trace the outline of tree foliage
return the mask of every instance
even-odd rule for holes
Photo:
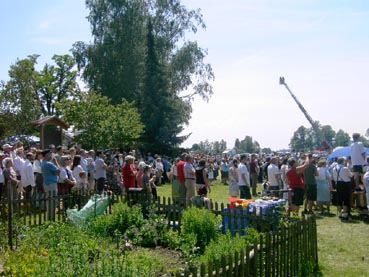
[[[201,141],[198,143],[192,145],[191,151],[197,152],[198,153],[202,153],[208,155],[215,155],[220,154],[227,149],[227,145],[226,141],[222,140],[218,141],[210,142],[207,140],[203,141]]]
[[[350,135],[346,132],[345,132],[341,129],[336,133],[334,141],[334,147],[343,146],[348,146],[350,143]]]
[[[27,58],[28,59],[19,60],[13,65],[10,67],[9,74],[10,80],[5,83],[3,82],[1,87],[0,102],[1,109],[0,113],[2,126],[4,129],[3,135],[10,135],[26,133],[32,133],[34,130],[34,126],[30,123],[35,120],[40,116],[41,112],[39,99],[35,98],[35,92],[37,73],[34,69],[37,58],[36,54]]]
[[[111,99],[113,104],[117,104],[123,98],[130,102],[134,100],[145,124],[142,144],[148,148],[162,149],[174,146],[182,141],[187,137],[177,137],[188,122],[192,110],[190,102],[196,94],[206,100],[214,93],[211,83],[214,77],[211,66],[205,63],[206,51],[199,47],[197,43],[185,40],[185,35],[189,32],[195,33],[197,29],[206,27],[199,11],[189,10],[182,5],[179,0],[163,1],[159,0],[122,1],[116,0],[87,0],[86,5],[90,12],[88,19],[91,24],[94,41],[90,44],[80,42],[74,43],[73,52],[79,67],[83,72],[82,76],[92,89],[100,92]]]
[[[259,153],[261,149],[260,145],[256,140],[255,142],[251,136],[244,136],[246,137],[242,140],[241,141],[237,138],[235,141],[235,145],[234,147],[237,153]]]
[[[154,149],[161,153],[165,153],[167,148],[172,148],[182,143],[185,138],[175,136],[183,130],[183,123],[188,123],[188,119],[192,110],[189,102],[181,100],[177,95],[171,93],[169,86],[169,82],[165,69],[159,61],[155,45],[155,41],[151,21],[149,21],[147,40],[147,57],[145,62],[146,68],[144,81],[144,85],[141,96],[138,100],[143,122],[145,126],[145,131],[142,138],[143,143],[142,147],[147,150]]]
[[[134,104],[128,102],[124,99],[119,105],[112,105],[110,99],[97,93],[91,92],[82,94],[76,99],[64,99],[58,106],[63,114],[63,119],[73,126],[78,131],[75,140],[81,143],[86,147],[97,149],[103,149],[107,147],[123,147],[133,145],[140,136],[144,127],[140,120],[140,116],[136,108],[134,108]]]
[[[54,105],[66,98],[74,96],[80,92],[76,80],[77,72],[72,68],[75,64],[74,59],[68,55],[55,55],[51,58],[55,61],[55,65],[45,64],[41,71],[37,71],[35,67],[37,63],[38,55],[31,55],[26,58],[21,60],[17,60],[15,64],[10,66],[9,75],[10,79],[7,83],[2,82],[0,89],[0,102],[1,110],[0,114],[1,122],[1,127],[5,129],[4,135],[17,134],[30,134],[34,132],[36,128],[31,123],[42,116],[59,114]]]
[[[290,147],[296,151],[313,151],[319,149],[324,149],[324,143],[327,143],[330,147],[334,146],[332,144],[336,136],[336,132],[332,128],[330,125],[326,125],[322,126],[319,122],[316,122],[320,133],[318,135],[312,127],[308,128],[301,126],[294,132],[293,136],[290,141]]]

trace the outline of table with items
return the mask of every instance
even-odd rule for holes
[[[230,198],[230,205],[224,209],[223,216],[223,220],[224,232],[230,231],[234,235],[236,229],[240,235],[246,234],[245,228],[249,227],[250,225],[254,227],[258,225],[258,229],[266,229],[260,225],[263,224],[268,224],[272,229],[276,228],[281,217],[284,211],[284,207],[286,203],[286,200],[273,197],[266,196],[258,199],[253,200]]]

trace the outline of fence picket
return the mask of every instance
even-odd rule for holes
[[[275,214],[269,212],[263,215],[263,210],[255,208],[251,213],[249,208],[231,208],[229,203],[226,207],[223,203],[211,202],[212,212],[222,217],[221,232],[230,231],[234,234],[244,234],[247,227],[253,227],[261,231],[268,231],[255,240],[253,245],[248,245],[239,252],[231,253],[227,256],[222,256],[221,260],[211,263],[203,264],[198,268],[193,268],[192,273],[186,270],[181,275],[188,276],[295,276],[300,274],[304,263],[310,262],[317,265],[318,259],[316,221],[314,217],[308,217],[285,226],[277,228]],[[14,214],[20,216],[21,222],[30,226],[39,225],[48,220],[66,221],[65,213],[66,209],[76,206],[80,209],[86,204],[91,196],[85,193],[77,193],[58,195],[53,195],[48,192],[33,199],[0,199],[0,221],[8,221],[8,226],[12,226],[11,216],[7,213],[15,208]],[[159,197],[155,202],[157,213],[165,215],[171,227],[180,229],[183,208],[169,198]],[[145,195],[138,193],[133,193],[122,196],[112,195],[112,203],[124,201],[130,205],[139,204],[146,200]],[[110,204],[105,214],[109,214],[113,211]],[[50,206],[55,203],[54,209],[47,211],[46,206]],[[10,231],[9,240],[9,245],[12,245],[12,235]]]

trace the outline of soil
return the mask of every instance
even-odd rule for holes
[[[156,258],[161,261],[161,264],[165,265],[165,269],[164,267],[163,270],[159,275],[160,276],[174,276],[171,274],[173,274],[179,270],[184,270],[187,266],[187,265],[184,259],[181,251],[167,248],[159,246],[152,248],[140,248],[140,250],[144,250],[146,251]]]

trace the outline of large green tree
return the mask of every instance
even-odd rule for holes
[[[234,149],[235,149],[237,153],[257,153],[261,151],[260,145],[256,140],[255,142],[251,136],[244,136],[246,137],[242,140],[239,140],[238,137],[235,141],[235,144]]]
[[[148,24],[147,43],[147,52],[145,64],[145,73],[144,84],[141,97],[138,100],[143,122],[145,126],[145,131],[142,140],[144,144],[142,146],[147,150],[156,149],[157,152],[164,153],[169,146],[171,148],[181,143],[185,138],[175,136],[183,130],[183,123],[188,123],[188,119],[191,111],[191,106],[188,101],[184,101],[170,91],[169,81],[166,69],[159,60],[155,46],[156,42],[153,33],[151,21]]]
[[[150,147],[170,147],[179,143],[185,138],[177,137],[190,118],[191,108],[190,102],[197,94],[207,101],[213,92],[211,82],[214,77],[211,66],[205,63],[206,51],[198,46],[196,42],[186,40],[185,35],[189,32],[195,33],[197,29],[205,27],[200,11],[189,10],[184,7],[179,0],[164,1],[160,0],[87,0],[86,5],[90,12],[88,18],[92,28],[93,42],[89,44],[82,42],[74,43],[73,53],[77,60],[79,68],[83,71],[82,75],[91,88],[98,91],[112,99],[112,104],[117,104],[123,98],[129,101],[135,101],[137,107],[140,111],[146,128],[143,136],[144,144]],[[152,105],[152,100],[156,101],[157,108]],[[150,119],[146,119],[149,112]]]
[[[223,140],[210,142],[209,140],[201,141],[192,145],[191,150],[192,151],[199,153],[202,153],[208,155],[215,155],[220,154],[227,149],[227,142],[222,139]]]
[[[73,139],[77,142],[81,143],[86,147],[97,149],[103,149],[107,147],[124,147],[133,145],[141,135],[143,129],[143,125],[140,120],[140,116],[137,110],[132,103],[122,100],[120,104],[116,105],[112,105],[110,99],[94,92],[83,93],[76,99],[66,99],[58,104],[58,108],[62,111],[63,119],[73,126],[77,132],[77,136]]]
[[[290,143],[290,147],[296,151],[300,151],[313,150],[315,144],[314,143],[314,133],[311,128],[307,128],[303,126],[300,126],[294,133],[292,138],[291,139]]]
[[[35,131],[31,122],[39,118],[41,112],[39,99],[35,97],[35,93],[37,74],[35,67],[37,56],[33,55],[25,59],[19,60],[13,65],[10,66],[9,75],[10,79],[6,83],[2,82],[0,94],[0,104],[1,108],[0,112],[1,124],[4,129],[3,135],[5,136],[17,134],[29,134]]]
[[[0,115],[1,127],[7,131],[2,135],[19,134],[30,134],[35,131],[32,122],[38,119],[42,116],[59,114],[55,107],[57,103],[66,98],[73,97],[79,93],[79,89],[76,81],[77,71],[72,69],[75,65],[73,57],[66,55],[54,55],[52,58],[56,65],[45,64],[41,71],[36,70],[38,55],[31,55],[24,59],[17,60],[15,64],[10,66],[9,75],[9,81],[1,83],[0,92],[0,104],[1,108]]]
[[[334,147],[341,146],[348,146],[350,143],[350,135],[346,132],[344,132],[341,128],[336,134],[334,140]]]

